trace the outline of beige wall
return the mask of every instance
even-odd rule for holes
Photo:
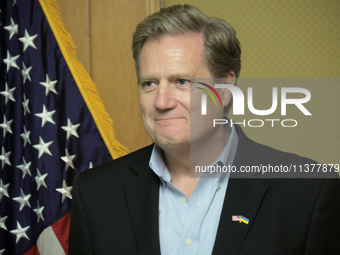
[[[95,83],[103,101],[106,109],[113,121],[116,138],[122,145],[127,147],[131,151],[135,150],[151,143],[151,141],[144,130],[140,116],[138,98],[138,91],[131,48],[132,35],[137,24],[145,18],[147,14],[151,13],[158,8],[157,1],[150,0],[59,0],[58,1],[67,31],[71,34],[77,48],[77,54],[78,58],[83,64]]]
[[[296,119],[299,123],[296,128],[284,128],[279,125],[273,128],[269,125],[262,128],[243,128],[247,135],[259,142],[278,149],[291,152],[329,164],[340,163],[340,145],[339,132],[340,120],[338,112],[340,108],[340,101],[338,97],[340,93],[340,68],[340,25],[340,1],[328,0],[312,0],[306,1],[286,0],[282,1],[268,0],[255,1],[245,0],[165,0],[165,6],[185,3],[193,5],[204,11],[208,15],[225,19],[233,25],[241,42],[242,48],[242,65],[239,86],[246,92],[245,87],[254,86],[254,104],[257,109],[268,109],[271,105],[271,87],[287,86],[292,87],[296,86],[309,89],[313,96],[306,106],[313,115],[305,118],[300,111],[294,111],[294,107],[289,108],[287,116],[272,115],[268,118],[283,119]],[[242,119],[266,119],[266,116],[245,115]],[[242,82],[248,80],[243,78],[254,78],[254,82],[242,87]]]

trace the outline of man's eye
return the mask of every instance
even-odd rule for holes
[[[142,83],[142,87],[145,89],[150,89],[152,86],[153,88],[153,86],[155,83],[151,81],[147,81]]]
[[[188,80],[180,79],[179,78],[178,83],[181,85],[185,85],[189,83],[189,81]]]
[[[144,82],[143,85],[144,87],[148,87],[152,86],[152,82],[148,81],[149,82]]]

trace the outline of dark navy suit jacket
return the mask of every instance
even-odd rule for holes
[[[278,254],[340,254],[340,179],[265,179],[258,177],[244,179],[230,178],[223,207],[213,251],[213,254],[250,254],[255,255]],[[151,255],[160,253],[158,214],[159,188],[160,181],[148,164],[153,146],[149,146],[108,163],[83,172],[76,177],[73,186],[73,195],[69,243],[69,254],[126,254],[130,255],[139,254]],[[237,127],[239,142],[234,162],[235,167],[250,165],[270,164],[274,165],[315,163],[311,160],[292,154],[282,152],[254,142],[246,137],[241,129]],[[249,219],[249,224],[239,223],[231,220],[233,215],[243,215]]]

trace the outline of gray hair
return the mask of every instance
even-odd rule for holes
[[[226,21],[219,18],[209,18],[194,6],[186,5],[176,5],[165,8],[149,16],[142,22],[138,25],[134,34],[132,47],[138,81],[139,79],[139,65],[141,52],[144,44],[147,40],[156,40],[165,35],[175,35],[189,33],[203,33],[205,51],[204,56],[208,69],[215,78],[224,78],[230,71],[234,71],[236,78],[238,78],[241,67],[241,48],[239,40],[237,39],[235,29]]]

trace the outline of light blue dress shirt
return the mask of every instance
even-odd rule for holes
[[[203,173],[197,183],[192,193],[190,200],[182,192],[172,185],[171,180],[171,176],[164,162],[162,149],[156,145],[153,149],[149,163],[150,167],[159,177],[161,181],[159,192],[159,223],[160,245],[162,255],[184,255],[199,254],[206,255],[212,253],[214,245],[229,178],[229,174],[215,173],[213,178],[203,178],[210,173]],[[231,133],[227,144],[223,151],[212,165],[217,164],[232,165],[235,156],[238,143],[238,137],[235,128],[230,129],[227,125],[226,128]]]

